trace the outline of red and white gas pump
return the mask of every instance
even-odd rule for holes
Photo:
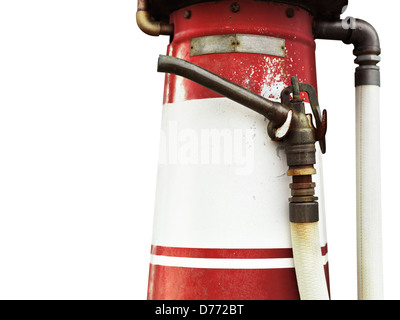
[[[358,19],[339,20],[346,0],[322,2],[308,0],[276,1],[216,1],[186,0],[182,1],[138,0],[137,20],[139,27],[149,35],[169,35],[171,40],[165,56],[159,56],[159,72],[166,72],[156,201],[148,292],[148,299],[329,299],[329,277],[321,155],[325,152],[326,112],[321,112],[318,105],[314,38],[339,40],[354,44],[357,58],[356,87],[358,122],[358,143],[359,297],[363,299],[381,299],[380,195],[376,153],[380,141],[368,129],[369,123],[379,115],[379,40],[374,29],[367,23]]]

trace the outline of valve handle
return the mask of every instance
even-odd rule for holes
[[[286,106],[290,106],[291,103],[290,94],[293,94],[293,99],[300,99],[300,92],[304,92],[307,93],[310,104],[315,121],[316,125],[314,126],[315,130],[315,135],[316,141],[319,141],[321,151],[324,155],[326,151],[326,142],[325,137],[327,129],[327,111],[324,109],[321,115],[317,94],[313,86],[309,84],[305,83],[299,83],[297,77],[291,77],[292,84],[281,91],[281,103]]]

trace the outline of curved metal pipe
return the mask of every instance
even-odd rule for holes
[[[380,85],[380,73],[377,64],[380,60],[379,56],[381,52],[379,36],[374,27],[369,23],[363,20],[350,17],[346,18],[346,19],[334,21],[315,21],[313,31],[316,39],[338,40],[342,41],[346,44],[354,44],[353,54],[358,58],[354,61],[360,66],[356,69],[355,78],[356,86],[363,85]]]
[[[379,55],[381,52],[379,37],[374,27],[369,23],[363,20],[349,17],[345,19],[336,21],[316,21],[314,25],[314,34],[316,39],[340,40],[347,44],[354,44],[354,55],[374,54]]]
[[[262,97],[247,89],[240,86],[196,65],[184,60],[169,56],[159,55],[157,72],[163,72],[175,74],[186,78],[193,81],[230,99],[243,105],[264,116],[277,126],[280,126],[285,123],[289,113],[289,109],[281,104]]]
[[[137,8],[136,17],[137,24],[142,31],[147,34],[152,36],[167,35],[172,35],[174,31],[174,25],[165,23],[158,21],[153,21],[148,10],[148,4],[147,0],[138,0]]]

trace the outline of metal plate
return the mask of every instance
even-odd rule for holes
[[[242,34],[233,34],[229,35],[215,35],[202,37],[191,39],[191,50],[190,55],[195,56],[208,54],[225,53],[235,53],[233,52],[263,54],[281,57],[285,57],[285,40],[283,39],[265,36]]]

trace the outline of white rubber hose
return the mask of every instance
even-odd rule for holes
[[[380,149],[380,122],[379,99],[379,87],[375,85],[362,85],[356,87],[356,148],[357,202],[357,251],[358,299],[363,300],[378,300],[383,299],[383,286],[381,212]]]
[[[325,277],[324,266],[319,238],[319,229],[318,222],[311,223],[291,223],[291,232],[293,252],[294,262],[298,286],[301,300],[329,300],[326,278]]]

